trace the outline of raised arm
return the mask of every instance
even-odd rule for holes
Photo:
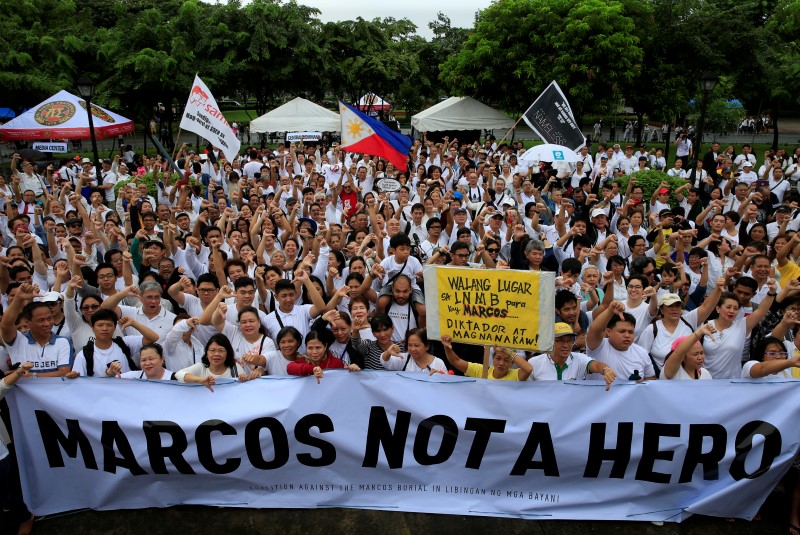
[[[451,337],[448,335],[444,335],[440,338],[445,351],[445,355],[452,366],[460,372],[465,373],[468,367],[468,362],[461,359],[453,350]]]
[[[662,372],[667,379],[673,379],[680,369],[684,359],[689,350],[706,335],[713,337],[716,331],[712,323],[707,323],[702,326],[684,339],[675,350],[670,353],[666,359],[664,365]]]
[[[619,301],[612,301],[611,304],[596,317],[590,327],[586,337],[586,347],[592,350],[597,349],[601,344],[605,334],[605,330],[612,316],[616,314],[621,317],[625,310],[625,304]]]
[[[213,314],[217,310],[218,306],[223,300],[233,296],[233,292],[229,286],[227,285],[221,287],[217,294],[207,306],[206,306],[198,320],[200,325],[212,325]]]
[[[762,321],[770,309],[777,294],[777,282],[772,278],[767,279],[768,292],[759,305],[757,309],[753,311],[750,315],[746,317],[746,326],[747,334],[749,335],[753,328]]]
[[[159,337],[158,333],[157,333],[148,327],[132,318],[123,316],[119,320],[118,322],[121,329],[125,329],[127,327],[131,327],[139,332],[143,337],[143,345],[154,343],[158,341]]]
[[[39,292],[37,287],[27,283],[20,286],[17,293],[14,298],[9,304],[0,322],[0,331],[2,331],[3,341],[9,345],[13,344],[16,339],[18,332],[15,323],[24,306],[34,298]]]

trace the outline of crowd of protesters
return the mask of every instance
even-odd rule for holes
[[[8,374],[0,395],[19,378],[85,376],[201,383],[212,390],[219,379],[253,380],[265,375],[308,375],[320,381],[328,369],[453,373],[513,381],[600,379],[609,388],[615,380],[789,379],[797,376],[800,358],[794,339],[800,325],[800,196],[796,191],[800,149],[753,154],[749,146],[721,148],[716,142],[706,154],[694,155],[690,140],[680,133],[675,141],[678,159],[669,166],[660,149],[613,145],[581,148],[577,164],[553,164],[526,160],[522,143],[465,143],[455,139],[414,141],[405,171],[380,158],[344,152],[339,146],[282,144],[273,149],[247,148],[231,162],[213,146],[197,153],[182,146],[176,156],[179,174],[162,158],[123,153],[96,170],[90,160],[78,157],[43,169],[14,155],[10,174],[0,177],[0,288],[2,305],[0,367]],[[491,366],[484,370],[484,348],[451,340],[429,341],[425,328],[426,306],[422,273],[424,264],[556,272],[554,347],[543,353],[491,347]],[[639,170],[663,171],[666,181],[647,197],[635,174]],[[14,505],[21,523],[31,516],[20,502]],[[682,186],[670,189],[666,177],[683,179]],[[5,464],[14,464],[6,449],[0,447]]]

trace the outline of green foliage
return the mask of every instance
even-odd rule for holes
[[[157,182],[153,173],[148,173],[136,178],[135,182],[147,184],[148,190],[148,194],[155,199],[158,199],[158,189]],[[131,178],[132,179],[119,181],[114,186],[115,195],[119,195],[119,190],[125,185],[135,180]],[[193,177],[189,179],[189,185],[194,186],[200,185],[202,194],[205,195],[205,187]],[[173,173],[172,176],[172,182],[175,183],[180,179],[180,175]]]
[[[735,132],[738,126],[744,118],[746,114],[744,109],[729,106],[727,101],[733,98],[733,91],[734,80],[727,76],[723,76],[710,94],[706,108],[706,119],[703,129],[706,134]],[[702,95],[698,92],[695,96],[695,102],[687,118],[690,124],[699,124]]]
[[[643,188],[643,201],[649,203],[653,193],[657,189],[661,187],[662,182],[666,182],[670,191],[670,198],[669,203],[675,207],[677,204],[677,200],[674,195],[675,190],[687,182],[679,178],[670,177],[665,173],[653,170],[641,171],[615,179],[614,181],[620,183],[620,189],[622,192],[626,191],[629,182],[632,177],[635,177],[635,183]]]
[[[479,14],[475,27],[458,55],[452,56],[440,67],[442,80],[455,94],[472,96],[507,110],[524,110],[554,78],[566,93],[578,118],[589,108],[603,103],[610,104],[635,80],[641,68],[643,53],[630,8],[618,0],[499,0]]]

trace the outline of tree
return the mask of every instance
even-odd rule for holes
[[[406,79],[413,80],[418,68],[415,48],[418,44],[412,43],[410,37],[416,31],[416,27],[408,19],[376,19],[368,22],[360,17],[353,21],[346,21],[326,23],[322,30],[323,45],[327,59],[326,66],[326,75],[331,92],[338,97],[356,103],[364,94],[372,92],[382,96],[387,96]]]
[[[470,95],[508,110],[524,110],[554,78],[564,90],[580,120],[585,110],[610,103],[635,79],[641,68],[643,53],[636,35],[634,19],[626,12],[625,4],[617,0],[577,0],[499,0],[478,14],[475,30],[469,36],[459,54],[448,59],[440,68],[442,81],[456,94]]]
[[[74,92],[74,81],[85,71],[92,72],[98,67],[92,52],[96,47],[96,35],[88,21],[72,0],[38,0],[34,2],[26,2],[24,8],[10,8],[4,11],[4,15],[0,21],[0,47],[4,50],[0,57],[0,92],[3,96],[3,106],[20,109],[34,105],[61,89],[66,89]]]

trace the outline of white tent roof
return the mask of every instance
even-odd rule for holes
[[[422,132],[452,130],[509,129],[514,125],[513,119],[470,97],[451,97],[413,116],[410,124],[417,130]]]
[[[309,131],[336,132],[340,131],[341,126],[339,114],[300,97],[297,97],[289,102],[253,120],[250,125],[250,131],[254,133],[275,132],[286,132]]]

